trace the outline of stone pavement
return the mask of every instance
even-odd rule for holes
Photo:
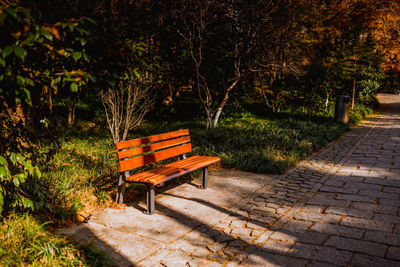
[[[320,266],[341,265],[364,266],[400,266],[400,96],[380,94],[379,98],[382,104],[379,110],[356,127],[322,150],[281,176],[262,175],[228,170],[218,170],[210,173],[210,189],[200,190],[192,184],[185,184],[158,194],[156,198],[156,214],[149,216],[142,214],[136,203],[128,203],[127,208],[122,210],[110,209],[94,214],[94,219],[88,223],[59,231],[71,236],[80,243],[90,243],[108,252],[119,266]]]

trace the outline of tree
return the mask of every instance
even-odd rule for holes
[[[207,120],[207,128],[216,128],[223,109],[228,101],[231,91],[238,85],[244,74],[250,68],[273,65],[282,66],[285,62],[275,60],[266,51],[277,43],[275,37],[276,31],[286,26],[281,24],[282,20],[275,20],[279,17],[283,18],[282,12],[291,5],[289,1],[255,1],[213,0],[195,1],[183,0],[176,3],[175,12],[177,20],[176,26],[179,33],[187,44],[187,49],[192,61],[195,77],[195,87],[206,114]],[[279,48],[283,48],[290,40],[291,36],[286,36],[284,40],[279,44]]]
[[[152,107],[153,101],[150,96],[150,88],[146,82],[146,78],[142,78],[140,74],[132,71],[129,75],[120,81],[119,85],[114,88],[111,88],[105,91],[100,91],[100,96],[105,110],[108,126],[112,136],[114,143],[126,140],[128,132],[133,128],[140,125],[145,115]]]

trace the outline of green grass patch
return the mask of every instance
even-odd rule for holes
[[[103,253],[99,252],[91,247],[77,248],[63,236],[59,235],[55,235],[45,229],[45,224],[41,223],[33,217],[27,214],[17,216],[13,215],[3,221],[0,230],[0,265],[3,266],[108,266],[112,263],[109,257]]]

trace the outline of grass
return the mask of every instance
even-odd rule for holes
[[[106,255],[90,247],[77,248],[63,236],[59,235],[55,235],[45,229],[45,224],[42,224],[33,217],[27,214],[21,215],[13,215],[3,221],[0,231],[0,262],[1,266],[109,266],[111,262],[110,258]]]

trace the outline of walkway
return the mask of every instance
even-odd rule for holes
[[[400,266],[400,96],[381,94],[379,98],[382,104],[378,111],[325,149],[316,154],[282,176],[271,176],[224,170],[211,172],[209,189],[201,190],[190,184],[185,184],[156,195],[156,214],[151,216],[143,215],[133,202],[124,210],[108,209],[95,215],[89,223],[60,231],[70,235],[81,243],[91,243],[109,252],[120,266],[306,266],[353,265]]]

